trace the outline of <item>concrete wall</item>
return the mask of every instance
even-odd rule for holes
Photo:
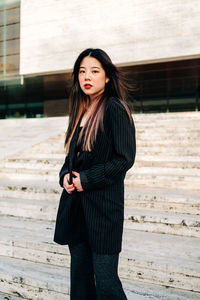
[[[174,60],[187,58],[200,57],[200,0],[194,0],[109,0],[94,1],[78,0],[68,1],[64,0],[21,0],[21,39],[20,74],[30,74],[60,72],[65,72],[71,69],[78,54],[87,47],[99,47],[107,51],[114,63],[121,65],[131,65],[150,62]]]

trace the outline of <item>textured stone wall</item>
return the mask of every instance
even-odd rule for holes
[[[196,57],[200,57],[200,44],[199,40],[200,32],[200,0],[194,0],[187,1],[173,0],[105,0],[97,1],[75,0],[71,1],[63,0],[21,0],[21,39],[20,74],[31,74],[69,71],[73,66],[73,64],[78,54],[87,47],[99,47],[107,51],[115,64],[122,65],[131,65],[142,63],[173,60]]]

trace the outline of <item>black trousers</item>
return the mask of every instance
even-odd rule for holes
[[[70,294],[70,300],[128,300],[125,294],[120,280],[118,274],[118,268],[119,254],[113,255],[103,255],[97,254],[91,251],[90,247],[87,241],[76,244],[68,245],[71,256],[70,281],[71,279]]]

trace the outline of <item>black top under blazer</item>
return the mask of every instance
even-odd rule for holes
[[[81,202],[85,219],[89,242],[92,250],[98,254],[116,254],[122,251],[122,240],[124,216],[124,180],[127,170],[131,168],[134,164],[136,151],[135,130],[133,118],[131,122],[125,109],[118,99],[113,97],[108,99],[105,109],[103,121],[104,129],[103,133],[99,127],[96,140],[91,151],[81,151],[79,157],[82,161],[81,166],[79,170],[81,183],[83,188],[82,193],[75,190],[69,195],[64,188],[62,192],[58,209],[54,237],[54,241],[59,244],[69,244],[71,240],[70,232],[73,232],[73,228],[78,224],[79,220],[77,216],[78,198]],[[59,174],[60,178],[59,183],[63,188],[63,178],[66,173],[71,173],[71,169],[78,171],[73,168],[74,160],[74,153],[76,145],[78,128],[80,124],[79,121],[70,144],[69,152],[61,169]]]

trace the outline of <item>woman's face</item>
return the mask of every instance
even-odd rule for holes
[[[95,99],[98,96],[103,93],[105,88],[105,84],[109,81],[109,78],[107,77],[105,72],[100,62],[95,58],[88,56],[81,61],[80,65],[78,78],[81,89],[86,95],[90,96],[91,100]]]

